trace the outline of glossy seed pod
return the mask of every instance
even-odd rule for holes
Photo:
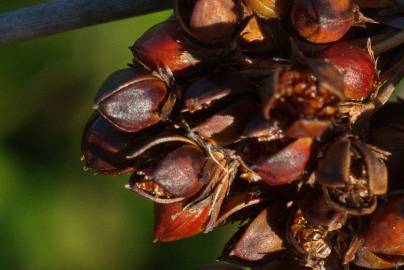
[[[86,168],[93,170],[97,173],[109,175],[116,175],[133,172],[134,168],[132,167],[133,162],[126,159],[126,155],[133,145],[139,139],[136,135],[120,132],[115,129],[104,119],[100,116],[96,115],[87,124],[83,134],[81,149],[85,163]]]
[[[237,73],[223,72],[218,72],[203,78],[196,81],[189,86],[185,92],[184,99],[183,111],[188,112],[194,112],[214,106],[216,103],[245,94],[250,93],[253,91],[251,86],[248,81]]]
[[[159,202],[163,202],[165,197],[167,202],[171,202],[170,198],[177,199],[183,199],[191,197],[201,190],[202,187],[206,184],[202,178],[202,170],[206,160],[204,153],[198,148],[192,145],[184,145],[177,148],[164,156],[161,160],[157,161],[157,165],[153,168],[145,168],[142,172],[138,172],[132,176],[131,180],[130,189],[142,196],[149,198],[153,196],[152,200]],[[163,200],[158,201],[158,198],[163,198]]]
[[[371,94],[374,87],[376,76],[376,72],[375,63],[367,51],[349,42],[339,42],[329,47],[320,53],[320,57],[327,60],[332,64],[343,74],[344,80],[344,93],[346,98],[352,100],[362,100],[368,98]]]
[[[285,249],[284,237],[282,228],[284,224],[281,221],[282,208],[280,204],[273,204],[258,214],[242,231],[237,233],[229,243],[224,253],[224,257],[234,257],[246,261],[259,261],[270,255],[272,255]]]
[[[173,106],[173,100],[170,99],[166,84],[160,79],[144,71],[133,69],[124,69],[113,73],[104,83],[100,89],[95,99],[95,107],[100,114],[117,129],[126,132],[138,132],[167,118]]]
[[[258,112],[258,107],[252,99],[243,99],[226,109],[214,114],[192,129],[195,132],[208,141],[216,145],[221,146],[229,145],[239,140],[245,128]]]
[[[223,44],[230,41],[231,38],[235,31],[238,22],[241,16],[240,6],[237,0],[223,0],[219,1],[215,0],[176,0],[174,3],[176,16],[182,27],[185,31],[198,41],[209,44]]]
[[[262,178],[265,183],[271,186],[275,186],[287,184],[297,180],[305,174],[308,163],[312,155],[313,139],[309,138],[296,139],[297,140],[276,152],[271,154],[264,151],[260,153],[256,162],[251,165],[251,169]]]
[[[205,201],[197,207],[190,209],[185,209],[184,206],[185,206],[184,202],[179,202],[171,204],[155,204],[155,219],[154,238],[156,242],[169,242],[191,237],[200,233],[204,230],[209,218],[210,204]]]
[[[354,137],[350,136],[344,136],[331,143],[326,150],[324,156],[319,162],[317,170],[317,181],[323,185],[324,194],[330,205],[338,210],[354,215],[364,215],[373,212],[376,206],[376,196],[385,194],[387,191],[387,170],[383,160],[378,156],[374,150]]]
[[[296,31],[307,40],[314,43],[327,43],[336,41],[342,38],[354,23],[355,15],[353,0],[294,0],[293,2],[291,14],[291,21]]]
[[[176,76],[184,77],[189,75],[199,69],[201,60],[195,55],[196,48],[192,43],[183,36],[183,32],[177,22],[173,21],[167,21],[156,25],[144,33],[135,43],[131,48],[134,55],[135,66],[139,60],[153,70],[157,70],[161,69]]]

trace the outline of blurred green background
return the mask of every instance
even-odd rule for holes
[[[170,244],[152,244],[153,208],[151,203],[123,189],[128,177],[112,178],[92,175],[83,171],[80,159],[80,142],[82,130],[91,112],[92,101],[97,89],[108,75],[131,61],[131,55],[128,47],[148,28],[170,16],[169,11],[106,24],[35,40],[0,47],[0,251],[0,269],[95,269],[99,270],[106,269],[190,269],[213,262],[231,233],[226,229]],[[0,1],[0,12],[6,11],[42,1]]]

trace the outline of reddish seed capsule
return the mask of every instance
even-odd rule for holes
[[[404,195],[396,195],[390,199],[376,210],[372,218],[364,237],[364,247],[375,253],[390,255],[404,255]]]
[[[191,84],[187,89],[184,95],[184,100],[183,111],[194,112],[209,108],[217,103],[252,91],[252,88],[246,79],[242,77],[237,73],[219,72],[221,73],[215,73],[209,76],[200,79]]]
[[[372,92],[375,80],[376,71],[374,62],[368,53],[361,48],[348,42],[339,42],[325,49],[320,55],[320,57],[327,60],[332,64],[343,74],[344,80],[344,94],[347,99],[361,100],[369,97]]]
[[[246,126],[254,117],[258,113],[258,109],[255,103],[250,99],[245,99],[220,112],[213,115],[194,128],[193,130],[205,139],[210,141],[211,143],[222,146],[231,144],[240,138]]]
[[[232,0],[223,0],[219,1],[215,0],[196,0],[189,22],[189,29],[195,38],[203,42],[211,44],[214,43],[221,43],[229,41],[236,27],[237,22],[239,18],[239,11],[236,2]]]
[[[265,257],[273,253],[281,251],[285,248],[282,232],[282,224],[279,220],[281,215],[280,206],[276,207],[270,207],[262,211],[247,227],[241,236],[237,241],[229,253],[229,256],[235,256],[243,260],[250,261],[256,261],[261,260]]]
[[[192,53],[193,47],[189,41],[184,38],[183,33],[178,25],[175,21],[166,21],[155,26],[146,32],[137,40],[132,48],[135,58],[139,59],[153,70],[157,70],[160,68],[170,70],[175,75],[185,75],[189,72],[194,71],[200,62]]]
[[[155,204],[155,224],[154,235],[155,241],[162,242],[168,242],[182,239],[190,237],[200,233],[205,229],[205,226],[209,218],[210,203],[205,202],[205,203],[196,209],[184,209],[184,203],[178,202],[179,203],[167,204]]]
[[[165,84],[162,80],[143,71],[132,69],[124,69],[113,73],[104,83],[96,97],[95,101],[96,107],[100,114],[115,127],[120,130],[126,132],[137,132],[157,123],[161,120],[161,109],[166,102],[168,94],[167,88]],[[171,107],[166,110],[171,112]],[[172,106],[168,101],[167,105]]]
[[[125,157],[128,151],[138,139],[136,135],[120,132],[116,130],[101,117],[100,116],[96,116],[88,123],[84,131],[82,142],[81,150],[83,154],[84,160],[87,168],[91,169],[100,174],[113,175],[128,173],[134,170],[131,166],[131,163]]]
[[[306,167],[311,157],[312,152],[313,138],[303,138],[295,141],[274,155],[266,158],[262,157],[260,161],[251,168],[261,177],[263,181],[269,185],[274,186],[286,184],[299,179],[306,171]]]
[[[190,197],[198,192],[204,184],[199,178],[205,161],[205,155],[198,149],[189,145],[184,145],[169,153],[158,165],[152,176],[153,181],[160,185],[164,189],[175,197]]]
[[[343,37],[354,23],[355,12],[354,11],[354,4],[352,0],[294,0],[293,3],[291,15],[291,21],[296,31],[303,37],[309,41],[315,43],[328,43],[338,40]]]

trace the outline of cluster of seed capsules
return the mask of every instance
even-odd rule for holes
[[[361,267],[375,269],[395,268],[404,263],[404,194],[399,191],[404,188],[400,165],[404,159],[404,105],[400,102],[388,103],[379,111],[404,73],[404,47],[398,44],[382,49],[397,32],[394,27],[369,19],[382,14],[400,15],[404,5],[399,1],[303,0],[176,0],[174,16],[145,32],[131,48],[135,59],[129,68],[116,71],[104,83],[95,98],[94,113],[84,131],[82,147],[86,167],[97,173],[112,176],[131,173],[128,189],[155,202],[155,241],[167,242],[187,238],[231,222],[240,222],[240,229],[225,246],[219,260],[255,269],[343,269]],[[379,49],[374,54],[373,45]]]

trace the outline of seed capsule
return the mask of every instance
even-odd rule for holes
[[[238,4],[233,0],[223,0],[219,1],[215,0],[176,0],[175,3],[177,19],[178,19],[185,31],[186,31],[194,38],[204,43],[211,44],[223,44],[229,41],[233,34],[236,28],[236,26],[241,14]]]
[[[364,239],[364,247],[377,254],[396,255],[404,256],[404,195],[397,195],[392,197],[378,208],[373,215],[365,234]]]
[[[122,133],[116,130],[101,117],[97,115],[89,121],[83,133],[81,149],[84,159],[86,167],[100,174],[113,175],[128,173],[134,170],[132,166],[133,162],[126,160],[125,156],[135,142],[140,138],[133,134]]]
[[[184,95],[184,100],[183,111],[190,112],[195,112],[216,105],[216,103],[227,100],[247,93],[252,92],[252,88],[246,79],[242,77],[237,73],[230,73],[220,72],[200,79],[190,85],[187,89]]]
[[[207,204],[205,200],[198,208],[188,209],[184,209],[185,203],[181,202],[170,204],[155,204],[155,224],[154,235],[155,241],[162,242],[168,242],[182,239],[190,237],[200,233],[204,230],[209,217],[210,204]]]
[[[183,145],[174,150],[169,153],[159,161],[155,168],[149,168],[141,172],[133,175],[130,188],[141,195],[149,197],[152,196],[158,198],[189,198],[196,194],[206,184],[201,177],[203,167],[205,163],[205,157],[201,150],[192,145]]]
[[[259,112],[255,102],[249,99],[245,99],[220,112],[213,115],[194,128],[193,131],[197,133],[207,140],[216,145],[224,146],[233,143],[239,139],[248,123]]]
[[[167,103],[168,95],[168,91],[164,82],[160,79],[145,72],[133,69],[120,70],[112,74],[104,83],[96,97],[95,102],[98,112],[115,127],[120,130],[126,132],[137,132],[157,123],[161,120],[167,117],[173,105],[169,99]],[[166,108],[161,108],[166,105]]]
[[[346,218],[346,214],[342,212],[337,211],[333,208],[329,206],[327,202],[322,193],[321,189],[308,189],[298,202],[300,208],[304,216],[313,224],[317,224],[326,227],[330,231],[338,230],[345,224]]]
[[[370,147],[353,137],[346,136],[339,139],[330,144],[325,153],[324,158],[320,160],[317,171],[317,181],[324,186],[323,191],[330,205],[339,210],[354,215],[362,215],[372,213],[376,206],[376,200],[375,195],[384,195],[387,191],[387,170],[383,161]]]
[[[404,183],[403,179],[402,166],[404,158],[404,118],[402,117],[404,114],[404,102],[391,102],[382,107],[372,118],[371,125],[367,138],[367,142],[378,147],[384,151],[392,153],[386,161],[386,165],[388,169],[389,183],[389,191],[404,189]],[[400,117],[394,117],[399,115]]]
[[[284,148],[274,155],[266,155],[262,154],[258,162],[250,167],[262,178],[265,183],[272,186],[283,185],[297,180],[306,173],[306,168],[311,157],[312,153],[313,139],[309,138],[303,138],[295,141]]]
[[[404,215],[403,211],[404,207],[404,197],[402,193],[389,198],[387,202],[378,207],[372,216],[370,221],[363,235],[363,243],[360,247],[356,255],[354,263],[357,265],[368,268],[379,269],[396,268],[404,264]]]
[[[162,69],[167,70],[177,76],[185,76],[193,72],[198,68],[200,61],[194,54],[195,47],[189,41],[185,39],[181,30],[177,23],[174,21],[166,21],[155,26],[144,33],[135,43],[132,48],[133,53],[135,57],[135,61],[138,59],[149,67],[154,70]]]
[[[315,43],[328,43],[341,39],[354,23],[355,12],[354,11],[354,4],[352,0],[294,0],[293,3],[291,15],[291,21],[296,31],[303,37],[309,41]]]
[[[373,90],[376,74],[375,64],[370,55],[361,48],[348,42],[338,42],[323,51],[320,55],[321,58],[326,59],[338,69],[344,75],[344,94],[347,99],[358,100],[362,100],[368,98]]]
[[[241,235],[237,233],[228,245],[232,246],[227,248],[230,251],[225,251],[230,257],[234,256],[245,261],[258,261],[263,259],[267,256],[285,249],[282,231],[282,223],[279,222],[281,213],[279,205],[274,205],[265,209],[245,228]]]
[[[273,118],[278,119],[286,124],[291,123],[300,119],[311,119],[316,118],[320,120],[324,120],[331,119],[336,113],[335,106],[340,102],[342,97],[331,91],[322,85],[322,79],[317,78],[310,70],[306,69],[287,68],[282,70],[278,70],[271,76],[267,79],[263,88],[259,89],[262,103],[262,111],[265,119]]]

